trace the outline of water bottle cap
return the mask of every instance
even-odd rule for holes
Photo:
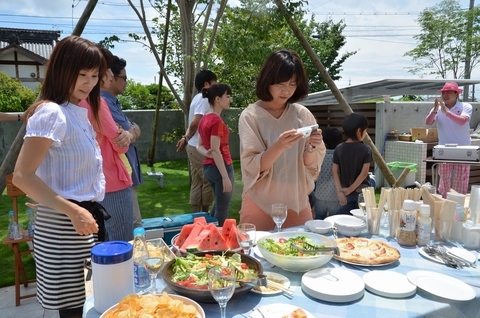
[[[32,213],[35,212],[31,209],[28,209],[27,211],[28,213]]]
[[[426,204],[422,204],[420,207],[420,214],[423,215],[430,215],[430,206]]]
[[[104,242],[93,247],[91,251],[91,259],[93,263],[105,265],[112,264],[116,264],[124,262],[128,260],[132,257],[133,253],[133,247],[130,243],[123,241],[107,241],[109,242]]]
[[[12,210],[7,213],[10,215],[14,215],[14,211]]]
[[[403,207],[404,210],[416,210],[415,203],[413,200],[404,200]]]
[[[133,234],[135,235],[133,236],[138,235],[144,235],[146,234],[145,229],[141,227],[137,227],[136,229],[135,227]]]

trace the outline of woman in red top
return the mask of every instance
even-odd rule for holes
[[[231,102],[231,88],[225,84],[215,84],[202,91],[203,97],[208,99],[210,106],[210,112],[203,116],[198,126],[199,136],[197,147],[198,151],[206,157],[204,164],[204,173],[206,178],[212,186],[215,198],[215,202],[210,213],[214,217],[218,219],[219,226],[223,226],[224,221],[228,216],[228,212],[233,194],[234,174],[233,166],[228,143],[230,132],[220,116],[222,110],[228,109]]]

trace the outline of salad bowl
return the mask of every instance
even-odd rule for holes
[[[166,264],[162,272],[162,277],[166,285],[176,293],[187,297],[195,301],[207,303],[214,303],[216,302],[208,289],[208,285],[203,289],[187,287],[188,286],[182,286],[172,281],[172,276],[175,274],[173,266],[176,260],[172,260]],[[232,251],[223,251],[218,250],[214,251],[209,251],[195,252],[191,254],[199,256],[205,256],[206,254],[215,255],[224,255],[228,258],[235,254],[239,254],[241,257],[241,262],[246,264],[249,268],[254,270],[256,274],[263,274],[263,267],[260,262],[251,256],[240,253],[236,253]],[[242,284],[236,287],[232,298],[243,295],[250,291],[254,286],[250,284]]]
[[[334,240],[319,234],[308,232],[279,232],[265,236],[258,240],[257,245],[263,257],[269,262],[287,271],[296,272],[304,272],[323,266],[332,259],[333,253],[331,249],[326,251],[313,254],[306,253],[304,254],[294,250],[287,244],[282,249],[277,252],[273,252],[277,247],[272,246],[274,242],[278,242],[301,236],[304,236],[311,240],[311,245],[328,247],[332,248],[337,246]]]

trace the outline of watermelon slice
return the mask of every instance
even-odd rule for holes
[[[222,235],[226,241],[230,237],[230,233],[233,231],[235,234],[236,236],[236,228],[237,224],[236,223],[236,219],[226,219],[224,222],[222,229]]]
[[[216,250],[227,250],[228,247],[224,240],[222,235],[213,223],[209,223],[203,230],[193,241],[191,244],[187,245],[185,249],[189,252],[199,251]]]
[[[175,242],[175,245],[181,247],[185,242],[194,227],[194,224],[187,224],[183,226],[180,233]]]
[[[203,216],[199,216],[201,217],[197,217],[193,219],[194,224],[200,224],[204,226],[208,225],[207,224],[206,218]]]
[[[177,244],[181,249],[185,250],[188,245],[192,243],[195,238],[202,232],[205,227],[205,226],[199,223],[195,224],[194,222],[193,226],[194,225],[190,233],[183,244],[181,246]]]
[[[233,231],[230,231],[230,235],[229,236],[226,240],[226,244],[227,244],[230,250],[234,250],[238,248],[240,248],[240,246],[237,239],[236,232],[237,232],[236,227],[235,227]]]

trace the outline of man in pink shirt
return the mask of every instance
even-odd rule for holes
[[[456,144],[459,146],[464,146],[471,145],[469,122],[472,114],[472,106],[467,103],[463,103],[458,100],[459,95],[463,90],[459,88],[457,83],[453,82],[447,82],[439,92],[441,93],[441,98],[436,98],[434,107],[426,117],[426,124],[431,125],[436,122],[438,131],[439,141],[439,145],[452,144]],[[453,172],[454,176],[452,186],[458,193],[467,194],[468,188],[470,165],[439,164],[438,171],[440,179],[438,191],[444,199],[450,190],[450,182]]]

